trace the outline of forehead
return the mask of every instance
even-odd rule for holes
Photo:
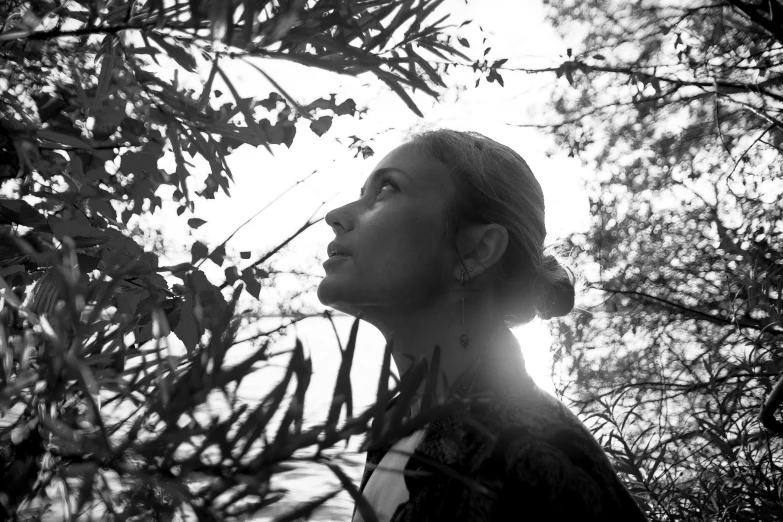
[[[392,168],[405,171],[410,177],[417,190],[428,192],[435,192],[443,195],[452,193],[454,187],[450,172],[446,166],[431,155],[423,147],[411,144],[403,144],[390,152],[377,164],[374,170]]]

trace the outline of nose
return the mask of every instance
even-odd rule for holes
[[[348,209],[349,203],[340,207],[333,209],[326,214],[324,219],[327,224],[334,230],[336,234],[339,233],[337,228],[341,228],[343,233],[348,231],[353,227],[352,223],[353,219]]]

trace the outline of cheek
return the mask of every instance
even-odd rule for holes
[[[373,227],[368,222],[367,234],[361,244],[361,256],[358,260],[363,273],[375,287],[383,287],[409,292],[428,287],[442,277],[444,247],[435,216],[413,215],[401,212]]]
[[[353,306],[367,305],[416,307],[424,305],[440,294],[447,283],[449,271],[447,264],[446,252],[437,216],[414,212],[409,208],[385,208],[383,213],[369,214],[358,220],[354,232],[354,257],[335,267],[319,285],[318,296],[322,303],[337,307],[347,312]]]

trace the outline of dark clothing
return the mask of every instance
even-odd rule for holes
[[[466,422],[455,417],[442,417],[430,422],[421,441],[406,465],[405,483],[409,493],[409,500],[398,505],[391,522],[458,521],[586,521],[644,522],[646,517],[617,476],[604,451],[579,419],[558,400],[535,385],[525,368],[519,344],[509,329],[503,326],[491,337],[489,355],[454,384],[460,396],[488,395],[490,400],[464,410],[476,423]],[[388,447],[369,451],[360,489],[363,490],[372,472],[371,465],[378,464]],[[480,491],[444,472],[432,461],[445,465],[459,473],[477,480],[485,487]],[[426,475],[408,476],[407,471],[427,471]]]

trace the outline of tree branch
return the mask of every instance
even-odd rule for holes
[[[106,26],[86,27],[78,29],[66,31],[59,30],[36,32],[21,36],[17,39],[34,40],[45,40],[66,37],[75,37],[102,34],[114,34],[126,30],[143,29],[156,26],[153,22],[138,24],[126,24],[114,26]]]
[[[587,283],[587,287],[590,288],[618,294],[640,297],[643,299],[649,299],[682,311],[713,323],[729,326],[735,325],[761,331],[765,331],[779,335],[783,335],[783,331],[775,329],[771,329],[766,326],[762,326],[738,319],[733,320],[717,316],[697,310],[688,307],[641,291],[629,290],[610,288],[593,283]]]

